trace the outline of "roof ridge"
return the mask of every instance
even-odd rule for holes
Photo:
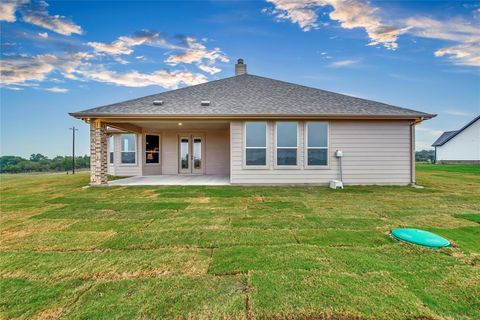
[[[441,136],[431,145],[434,146],[441,146],[443,145],[452,139],[471,125],[480,119],[480,115],[479,115],[465,125],[460,129],[459,130],[447,131],[443,132]],[[442,137],[443,136],[447,134],[451,134],[450,136],[443,141],[440,141]],[[437,143],[438,141],[438,145]]]
[[[276,81],[291,85],[298,86],[310,89],[317,90],[329,93],[343,96],[351,98],[369,102],[373,102],[382,104],[386,106],[404,110],[418,113],[422,113],[428,115],[433,115],[427,113],[421,112],[411,109],[397,106],[384,102],[358,97],[353,96],[328,90],[312,87],[306,85],[298,84],[282,80],[275,79],[256,75],[250,74],[247,75],[253,76],[264,79]]]

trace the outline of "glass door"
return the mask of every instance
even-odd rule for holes
[[[203,172],[203,167],[202,146],[202,140],[204,140],[200,137],[196,137],[194,136],[192,140],[193,140],[192,151],[193,158],[193,162],[192,173],[198,174],[202,174]]]
[[[179,173],[184,174],[204,174],[204,154],[203,137],[195,135],[181,135],[179,138]]]
[[[191,173],[190,151],[190,137],[188,136],[181,136],[179,140],[179,173]]]

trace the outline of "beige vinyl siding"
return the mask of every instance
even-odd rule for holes
[[[214,130],[206,132],[206,140],[205,138],[206,150],[205,154],[206,160],[206,174],[219,175],[229,175],[230,171],[230,164],[229,160],[230,156],[230,138],[228,130]]]
[[[343,164],[344,184],[398,184],[402,185],[410,183],[411,176],[410,147],[410,121],[371,121],[365,120],[349,121],[331,120],[329,124],[329,134],[328,167],[310,170],[305,168],[305,121],[299,121],[299,161],[300,167],[288,169],[284,168],[274,168],[274,122],[270,120],[268,130],[268,169],[249,169],[244,166],[244,147],[243,134],[244,126],[242,121],[231,122],[231,182],[235,184],[325,184],[334,179],[339,179],[339,160],[333,155],[337,149],[344,152]]]
[[[161,158],[162,164],[162,174],[168,175],[171,174],[178,174],[178,132],[174,131],[162,131],[162,138],[161,142],[162,142],[161,150],[162,160]]]

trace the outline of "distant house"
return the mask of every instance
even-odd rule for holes
[[[415,183],[415,125],[434,115],[304,86],[247,74],[247,66],[240,58],[235,66],[235,76],[70,114],[91,124],[91,185],[107,184],[107,173],[119,176],[188,175],[207,175],[224,176],[230,184],[326,184],[340,175],[340,159],[336,157],[336,150],[343,151],[343,175],[345,184],[387,184],[404,185]]]
[[[432,145],[435,149],[435,158],[437,163],[480,163],[480,115],[479,115],[459,130],[453,131],[445,131]]]

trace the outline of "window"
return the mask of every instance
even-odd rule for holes
[[[328,163],[328,122],[307,122],[307,162],[307,166],[326,166]]]
[[[245,166],[266,166],[267,125],[267,122],[245,122],[245,131]]]
[[[147,134],[145,137],[145,160],[147,164],[159,164],[160,160],[160,139],[159,135],[151,135]]]
[[[276,127],[276,162],[278,166],[297,166],[297,142],[298,122],[277,122]]]
[[[109,137],[108,141],[109,159],[109,163],[112,164],[114,163],[114,137],[113,135]]]
[[[121,163],[124,164],[135,164],[136,162],[136,135],[134,134],[121,134]]]

